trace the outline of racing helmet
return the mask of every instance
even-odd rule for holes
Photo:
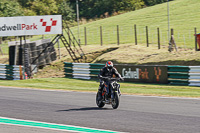
[[[110,70],[113,68],[113,63],[111,61],[107,61],[106,64],[107,69]]]

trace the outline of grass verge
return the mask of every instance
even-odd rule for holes
[[[26,88],[51,89],[60,90],[81,91],[85,91],[96,92],[98,87],[99,83],[95,81],[81,80],[77,79],[59,78],[42,78],[40,79],[36,79],[20,80],[12,81],[0,80],[0,85],[3,86],[21,87]],[[121,85],[121,92],[124,94],[145,95],[159,96],[178,97],[185,97],[200,98],[200,89],[199,87],[179,86],[161,85],[155,84],[151,84],[131,83],[120,83]]]
[[[137,39],[138,43],[146,43],[146,26],[148,26],[149,36],[149,41],[150,45],[157,45],[157,28],[160,27],[160,40],[162,45],[168,45],[168,15],[167,1],[166,3],[160,4],[154,6],[148,7],[138,10],[129,12],[119,15],[96,21],[91,22],[86,24],[80,25],[79,30],[80,28],[80,39],[83,44],[85,40],[85,26],[87,30],[87,44],[101,44],[100,35],[100,26],[102,26],[103,38],[103,44],[117,44],[117,25],[119,25],[120,44],[135,43],[134,34],[134,24],[138,25],[137,26]],[[194,48],[194,26],[198,29],[200,28],[198,22],[199,24],[199,16],[198,12],[200,4],[200,0],[174,0],[169,2],[170,28],[174,28],[174,36],[176,43],[177,47],[190,48]],[[77,26],[71,28],[76,37],[78,36],[77,30]]]

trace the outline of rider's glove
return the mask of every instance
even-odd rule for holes
[[[121,77],[120,80],[123,81],[124,81],[124,78]]]
[[[98,78],[100,79],[104,78],[100,75],[98,75]]]

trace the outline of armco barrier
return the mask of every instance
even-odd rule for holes
[[[24,70],[23,66],[16,65],[12,65],[0,64],[0,79],[11,80],[20,80],[24,79],[25,75],[24,77]]]
[[[168,66],[168,78],[169,84],[174,85],[181,85],[196,86],[200,86],[200,66]]]
[[[106,66],[103,64],[99,64],[83,63],[70,63],[64,62],[64,65],[65,77],[67,77],[81,79],[97,79],[98,76],[97,75],[99,74],[100,70],[103,66]]]
[[[114,67],[116,67],[118,71],[122,76],[123,77],[125,82],[139,82],[156,83],[168,84],[167,70],[167,66],[162,66],[150,65],[152,66],[144,65],[133,65],[119,64],[115,64]],[[64,65],[65,77],[75,78],[84,79],[96,79],[98,74],[99,74],[101,68],[105,66],[104,64],[99,64],[81,63],[69,63],[65,62]]]
[[[200,86],[200,66],[189,66],[190,70],[189,71],[189,86]]]
[[[171,66],[151,65],[135,65],[119,64],[115,64],[115,66],[124,79],[125,82],[138,82],[157,83],[168,84],[168,83],[172,85],[181,85],[196,86],[200,86],[200,66]],[[100,64],[82,63],[69,63],[65,62],[64,65],[65,77],[75,78],[82,79],[97,79],[97,75],[99,74],[101,68],[105,66],[104,64]]]

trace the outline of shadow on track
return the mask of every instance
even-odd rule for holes
[[[58,110],[55,112],[64,112],[67,111],[65,112],[70,111],[82,111],[95,110],[114,110],[110,108],[105,108],[91,107],[87,107],[85,108],[78,108],[72,109],[62,110]]]

